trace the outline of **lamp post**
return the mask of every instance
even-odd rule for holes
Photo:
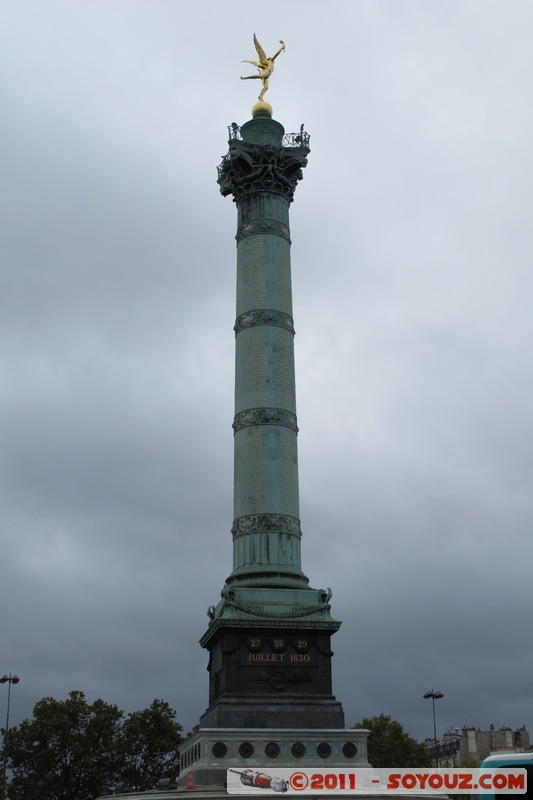
[[[16,675],[9,673],[0,678],[0,683],[8,683],[8,693],[7,706],[6,723],[3,740],[3,756],[2,779],[0,787],[0,800],[5,800],[6,796],[7,759],[7,740],[9,729],[10,696],[11,688],[11,684],[17,684],[21,679]]]
[[[435,765],[438,769],[438,759],[437,742],[436,727],[435,704],[435,700],[442,698],[444,696],[442,692],[438,691],[430,690],[423,694],[424,699],[432,699],[433,718],[434,734],[434,749]]]

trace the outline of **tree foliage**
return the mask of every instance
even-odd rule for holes
[[[365,718],[360,722],[355,724],[352,728],[364,728],[370,730],[370,734],[368,738],[368,759],[371,765],[376,768],[413,767],[430,767],[432,762],[430,757],[424,745],[405,732],[402,725],[384,714],[370,718]]]
[[[157,780],[163,776],[174,777],[179,773],[179,759],[178,746],[182,740],[181,733],[182,727],[175,721],[176,713],[164,700],[154,700],[149,708],[129,714],[121,728],[118,740],[118,746],[121,756],[121,764],[122,778],[132,789],[137,790],[153,787]]]
[[[98,700],[89,706],[82,692],[71,692],[67,700],[58,701],[50,697],[41,700],[34,706],[33,719],[23,721],[19,726],[9,730],[7,746],[8,759],[13,774],[8,793],[9,800],[36,800],[45,797],[49,800],[96,797],[109,774],[114,775],[117,764],[115,742],[122,713],[117,707]]]
[[[147,710],[130,713],[125,720],[122,710],[99,699],[90,705],[82,692],[73,690],[66,700],[59,701],[49,697],[41,700],[35,705],[32,718],[10,729],[5,743],[8,765],[12,772],[7,797],[11,800],[90,800],[106,792],[115,784],[127,782],[134,790],[151,789],[160,777],[175,777],[178,772],[178,746],[181,740],[181,727],[175,720],[175,711],[164,701],[155,699]]]

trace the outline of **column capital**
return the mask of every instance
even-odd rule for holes
[[[218,168],[218,181],[223,197],[232,194],[237,204],[249,194],[266,193],[281,195],[291,204],[298,181],[303,177],[302,170],[307,164],[307,156],[310,151],[309,144],[309,135],[303,131],[303,124],[299,133],[285,134],[282,126],[277,122],[269,118],[255,117],[240,128],[234,122],[229,128],[229,150]]]

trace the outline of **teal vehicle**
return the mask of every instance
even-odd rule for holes
[[[482,761],[480,768],[482,769],[502,771],[510,769],[525,768],[527,776],[527,785],[525,794],[509,794],[504,790],[484,793],[481,795],[472,795],[471,800],[476,797],[485,800],[495,800],[498,798],[507,798],[510,800],[522,800],[520,799],[531,800],[533,797],[533,752],[505,752],[495,753]]]

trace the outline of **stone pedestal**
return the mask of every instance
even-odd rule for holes
[[[285,626],[269,627],[268,623],[251,625],[245,618],[238,618],[223,624],[214,623],[208,643],[201,642],[210,650],[209,672],[210,676],[210,706],[200,720],[202,727],[243,728],[311,728],[338,729],[344,726],[344,716],[341,704],[332,694],[330,634],[323,626],[325,620],[317,619],[314,629],[308,620],[301,628]],[[317,609],[317,617],[324,608],[323,602]]]

